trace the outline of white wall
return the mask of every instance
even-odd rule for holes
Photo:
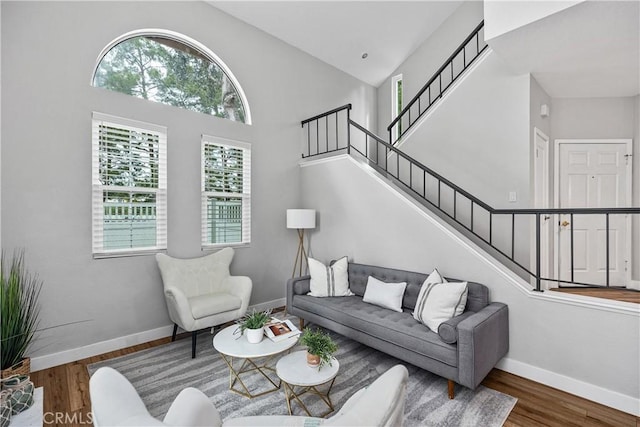
[[[549,1],[514,1],[492,0],[484,0],[485,32],[486,40],[492,39],[510,31],[539,20],[584,1],[585,0],[569,1],[563,1],[559,0]]]
[[[93,260],[91,253],[91,112],[96,111],[168,126],[168,254],[179,257],[202,256],[200,248],[200,135],[204,133],[252,143],[252,241],[250,247],[237,249],[231,272],[250,276],[253,280],[252,305],[283,298],[295,250],[295,234],[285,228],[285,208],[301,207],[298,162],[300,155],[301,135],[300,120],[351,101],[354,106],[352,117],[364,122],[375,117],[375,89],[268,35],[202,2],[2,2],[2,210],[3,250],[24,246],[28,267],[43,279],[41,328],[84,320],[88,322],[48,330],[36,342],[30,356],[46,355],[159,328],[169,324],[160,276],[153,256]],[[185,34],[208,46],[231,68],[246,93],[253,116],[253,126],[249,126],[92,87],[90,82],[97,55],[111,40],[133,29],[162,28]]]
[[[605,98],[552,98],[551,115],[551,132],[554,140],[559,139],[622,139],[633,138],[632,174],[633,180],[633,206],[640,207],[640,152],[640,142],[638,126],[639,96],[633,97]],[[640,280],[640,227],[640,223],[636,218],[633,232],[633,252],[634,260],[632,268],[632,280]]]
[[[530,84],[528,75],[513,75],[494,53],[489,52],[488,56],[440,103],[433,110],[423,123],[408,133],[399,146],[402,150],[495,208],[510,208],[527,207],[529,203],[529,116],[529,98]],[[518,196],[517,203],[508,203],[508,191],[516,191]]]
[[[429,273],[435,266],[446,276],[483,283],[489,287],[491,300],[508,303],[510,320],[510,351],[500,366],[504,369],[638,415],[640,349],[638,343],[640,328],[637,306],[627,303],[616,303],[627,308],[623,310],[604,310],[585,305],[561,303],[549,293],[541,294],[526,292],[516,285],[512,275],[490,264],[483,255],[463,238],[453,236],[427,213],[381,183],[370,173],[350,159],[344,157],[303,167],[301,176],[304,205],[318,210],[319,227],[311,233],[311,246],[315,257],[325,262],[347,254],[350,261]]]
[[[410,55],[377,89],[378,109],[378,134],[386,140],[390,137],[386,129],[392,120],[391,113],[391,78],[396,75],[403,74],[403,98],[405,107],[408,103],[479,23],[482,19],[482,2],[476,1],[468,1],[463,4],[433,32],[431,36]]]

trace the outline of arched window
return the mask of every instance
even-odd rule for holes
[[[229,69],[215,54],[200,43],[183,35],[164,30],[139,30],[122,35],[105,47],[99,56],[92,80],[92,85],[145,99],[245,123],[251,124],[249,108],[246,98],[239,84]]]

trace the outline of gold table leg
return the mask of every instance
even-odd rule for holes
[[[335,410],[330,397],[330,392],[335,381],[335,376],[331,381],[327,390],[323,392],[316,388],[322,384],[314,386],[298,386],[300,389],[296,392],[295,388],[296,386],[288,384],[287,382],[282,381],[284,388],[289,415],[293,415],[291,402],[295,400],[309,417],[313,416],[310,412],[307,407],[302,401],[300,397],[306,393],[311,393],[317,395],[328,406],[329,410],[318,417],[323,418],[335,411]]]
[[[249,358],[243,359],[242,363],[238,369],[235,368],[233,358],[220,353],[222,358],[229,368],[229,390],[241,395],[250,399],[257,397],[276,391],[280,389],[281,381],[276,382],[265,373],[265,371],[269,371],[275,373],[275,369],[267,365],[273,357],[267,357],[263,364],[259,365]],[[257,393],[251,393],[239,375],[255,371],[259,372],[262,376],[268,380],[271,386],[268,390]],[[238,382],[242,388],[242,391],[234,387]]]

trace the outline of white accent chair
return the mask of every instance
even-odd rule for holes
[[[396,365],[379,377],[372,384],[354,393],[335,415],[327,419],[298,416],[258,416],[244,417],[228,420],[223,423],[217,410],[206,395],[194,388],[187,388],[180,392],[167,413],[162,422],[152,417],[133,387],[126,378],[112,368],[99,368],[90,379],[90,392],[94,425],[98,427],[109,426],[207,426],[211,427],[252,426],[359,426],[402,426],[404,415],[408,370],[402,365]]]
[[[186,388],[180,392],[170,407],[162,422],[152,417],[147,410],[145,405],[133,386],[124,376],[114,369],[107,367],[97,369],[90,379],[90,393],[94,427],[129,426],[220,426],[221,422],[219,414],[206,395],[196,388]]]
[[[217,252],[203,257],[190,259],[182,259],[174,258],[164,254],[156,254],[156,258],[161,274],[164,286],[164,292],[170,318],[174,324],[172,342],[176,339],[177,327],[192,333],[192,358],[195,358],[197,334],[199,330],[216,326],[239,319],[246,313],[252,290],[252,282],[250,278],[245,276],[230,276],[229,267],[234,255],[234,250],[230,248],[225,248]]]

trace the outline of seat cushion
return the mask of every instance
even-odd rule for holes
[[[422,324],[416,321],[408,310],[401,313],[363,302],[360,296],[316,298],[306,295],[294,295],[293,304],[296,308],[311,312],[372,336],[378,339],[389,342],[421,355],[438,361],[454,367],[458,367],[457,346],[445,343],[438,335]]]
[[[239,309],[241,307],[242,301],[240,298],[234,295],[226,293],[215,293],[192,297],[188,299],[191,310],[191,313],[194,319],[199,319],[216,314]]]

